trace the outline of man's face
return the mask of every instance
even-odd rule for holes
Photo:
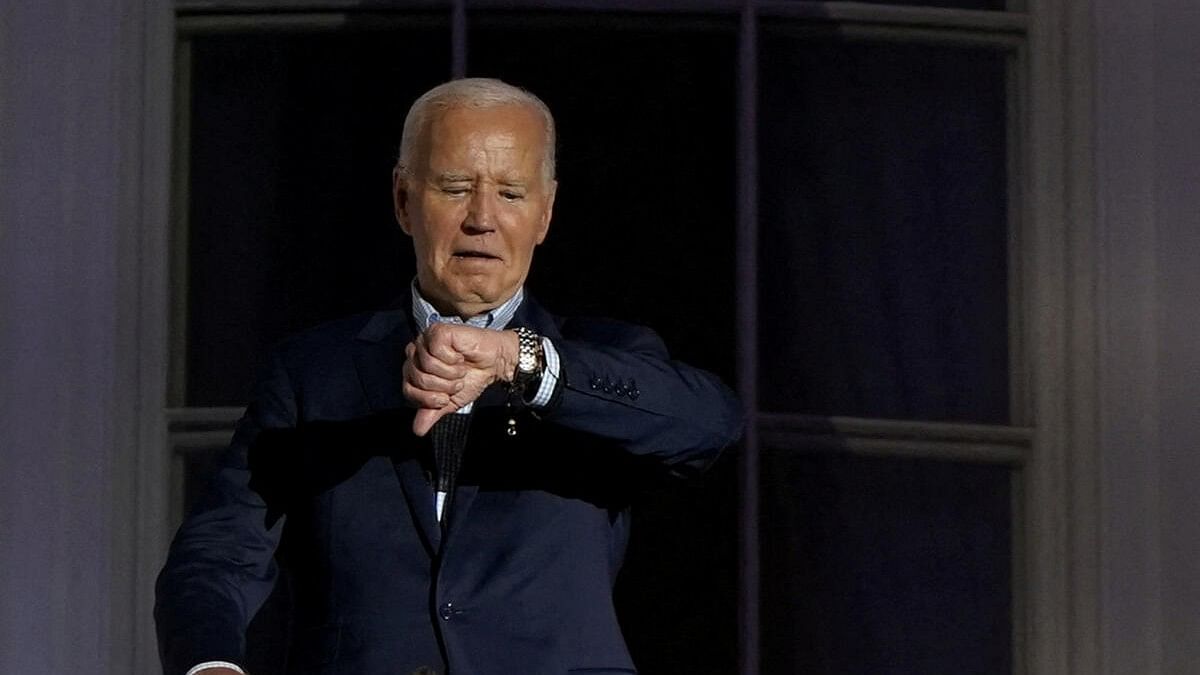
[[[545,154],[545,132],[541,116],[530,108],[515,105],[478,109],[458,107],[442,111],[430,120],[407,177],[394,173],[394,196],[396,216],[403,230],[413,238],[420,290],[441,311],[470,316],[490,310],[512,296],[525,281],[535,247],[545,239],[551,217],[556,183],[543,177],[542,164]]]

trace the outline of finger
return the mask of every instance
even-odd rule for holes
[[[444,346],[438,347],[444,339],[436,337],[430,338],[424,334],[420,334],[405,348],[410,360],[416,361],[421,370],[449,379],[461,377],[465,374],[466,368],[462,355],[452,350],[447,350]],[[436,333],[444,335],[444,330]]]
[[[492,340],[500,332],[476,328],[471,326],[452,326],[460,330],[448,331],[447,336],[451,349],[468,363],[478,359],[481,354],[485,354],[489,351],[488,346]]]
[[[451,364],[431,354],[422,347],[418,345],[409,361],[415,365],[416,370],[447,380],[456,380],[465,376],[467,369],[464,363]]]
[[[424,371],[414,366],[405,369],[405,380],[416,388],[424,391],[454,394],[462,390],[464,386],[461,376],[449,378],[443,377]]]
[[[449,395],[444,393],[420,389],[405,381],[402,387],[403,394],[406,399],[418,407],[424,409],[438,409],[450,406],[453,410],[453,403]]]
[[[452,411],[446,408],[436,409],[423,408],[415,414],[413,425],[413,430],[414,434],[420,437],[425,436],[435,423],[444,416]]]
[[[478,330],[473,328],[443,323],[436,323],[424,333],[418,337],[419,347],[423,346],[428,353],[445,363],[454,364],[461,363],[464,359],[463,355],[456,349],[456,335],[467,331]],[[457,339],[461,341],[461,336]]]

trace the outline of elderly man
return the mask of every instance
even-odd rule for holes
[[[280,565],[288,569],[294,603],[287,670],[297,673],[520,675],[635,673],[612,607],[612,589],[627,543],[629,496],[648,476],[698,472],[738,438],[742,423],[739,405],[714,376],[671,360],[651,330],[615,321],[556,317],[523,291],[534,250],[547,234],[555,198],[553,118],[537,97],[496,80],[466,79],[437,86],[415,102],[407,117],[393,191],[397,221],[413,241],[418,272],[410,294],[396,309],[331,323],[284,341],[274,352],[209,490],[181,527],[158,583],[157,624],[166,675],[235,673],[244,656],[245,628],[274,585]]]

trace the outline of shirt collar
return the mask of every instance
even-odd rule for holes
[[[425,331],[435,322],[461,323],[481,328],[504,330],[515,314],[524,297],[523,287],[518,289],[516,293],[502,304],[488,312],[464,319],[457,316],[443,316],[422,296],[414,279],[411,285],[413,316],[415,322],[420,331]]]

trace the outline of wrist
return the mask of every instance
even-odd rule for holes
[[[506,384],[511,384],[516,375],[519,357],[519,337],[514,330],[499,331],[502,336],[500,354],[496,376],[498,380]]]

